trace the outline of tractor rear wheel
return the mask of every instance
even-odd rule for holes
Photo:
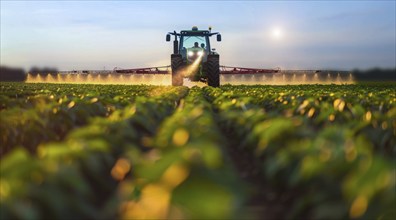
[[[182,56],[179,54],[172,54],[171,56],[171,60],[172,78],[172,86],[182,86],[183,84],[183,75],[180,71],[181,68],[183,63]]]
[[[208,78],[207,79],[208,85],[214,87],[219,87],[220,85],[220,80],[219,59],[219,55],[217,54],[211,54],[213,55],[208,55],[207,60],[206,68],[205,68],[207,72],[206,73]]]

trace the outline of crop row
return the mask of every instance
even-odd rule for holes
[[[145,85],[128,86],[122,85],[98,85],[81,84],[77,85],[67,84],[31,84],[9,83],[3,83],[0,84],[0,110],[16,107],[27,108],[39,108],[44,105],[52,103],[55,101],[60,102],[73,99],[74,100],[89,100],[97,98],[106,103],[107,104],[115,105],[117,107],[123,107],[127,105],[137,97],[140,96],[154,96],[159,95],[168,90],[168,87],[153,86]]]
[[[85,125],[94,117],[107,117],[117,109],[121,109],[134,102],[138,96],[153,97],[160,95],[166,92],[172,93],[172,89],[164,87],[142,86],[138,86],[130,88],[121,86],[107,87],[100,92],[106,94],[100,94],[97,87],[91,86],[81,88],[74,86],[59,85],[55,86],[50,84],[46,85],[46,90],[38,90],[36,85],[23,86],[11,83],[2,85],[1,106],[0,116],[1,122],[0,127],[1,131],[0,140],[2,144],[0,148],[0,158],[15,146],[22,146],[34,153],[38,145],[45,142],[62,140],[69,131],[75,128]],[[21,89],[30,96],[21,96],[18,90]],[[16,98],[11,96],[12,93],[20,95]],[[66,95],[64,92],[72,92],[71,95]],[[113,92],[118,95],[111,96]],[[58,93],[62,87],[62,92]]]
[[[146,150],[140,144],[142,137],[154,135],[158,124],[173,112],[177,103],[187,92],[187,88],[176,88],[170,93],[166,93],[154,98],[139,98],[132,104],[122,109],[116,110],[107,118],[95,118],[88,125],[75,130],[68,134],[64,141],[44,144],[37,149],[37,156],[31,155],[23,148],[16,148],[1,160],[1,188],[0,192],[1,202],[1,219],[108,219],[118,216],[117,207],[116,187],[121,180],[130,173],[130,162],[126,161],[122,156],[126,150],[131,151],[143,152]]]
[[[226,219],[235,218],[241,210],[243,198],[242,183],[238,179],[228,158],[224,155],[222,145],[224,139],[215,123],[210,106],[203,97],[202,92],[199,88],[191,88],[188,96],[180,103],[175,113],[163,121],[156,135],[152,138],[143,141],[150,150],[141,161],[136,158],[142,155],[137,155],[132,152],[127,155],[128,160],[138,162],[130,166],[135,168],[133,174],[119,189],[125,200],[121,204],[121,218],[128,219],[166,219],[170,218],[181,219]],[[138,196],[127,198],[131,193]]]
[[[395,86],[385,84],[380,86],[346,85],[334,86],[314,85],[294,86],[290,87],[286,86],[237,86],[239,87],[226,86],[214,93],[213,96],[222,96],[224,100],[218,99],[215,103],[223,108],[230,108],[246,110],[253,108],[259,108],[266,112],[271,118],[276,116],[288,118],[299,115],[301,116],[305,123],[310,125],[316,130],[320,130],[331,125],[336,125],[348,127],[353,132],[362,134],[371,142],[378,152],[385,156],[390,156],[395,152],[396,141],[394,137],[396,134],[396,95],[393,91]]]
[[[278,203],[280,210],[275,211],[274,215],[286,218],[295,218],[303,216],[314,219],[329,218],[333,219],[354,218],[374,219],[379,217],[390,218],[394,215],[393,206],[395,202],[394,189],[395,185],[394,166],[391,161],[396,151],[395,128],[396,109],[393,103],[394,98],[382,98],[381,102],[386,103],[381,109],[355,98],[353,103],[348,95],[341,97],[337,94],[325,96],[319,93],[301,92],[282,90],[250,87],[232,89],[228,86],[217,89],[206,87],[205,91],[207,99],[211,101],[218,114],[218,121],[224,133],[228,134],[233,143],[229,149],[236,159],[240,157],[243,161],[238,165],[246,177],[258,182],[255,196],[261,199],[261,203]],[[375,124],[386,124],[390,126],[375,126]],[[286,207],[290,212],[282,212]],[[369,117],[367,112],[372,112]]]

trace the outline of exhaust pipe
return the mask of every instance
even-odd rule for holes
[[[178,50],[179,44],[178,45],[177,34],[175,30],[174,32],[175,40],[173,42],[174,52],[172,53],[177,54],[178,54]]]

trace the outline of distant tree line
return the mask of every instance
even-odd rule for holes
[[[357,69],[353,70],[353,75],[355,80],[358,81],[396,81],[396,68],[392,69],[387,69],[375,68],[371,68],[373,69],[363,70],[365,71],[359,70]]]
[[[33,75],[41,74],[44,75],[51,74],[56,75],[58,73],[58,69],[49,67],[45,67],[41,68],[37,67],[33,67],[29,70],[28,74],[29,73]]]
[[[22,68],[12,68],[4,66],[0,66],[0,81],[25,81],[27,77],[27,75],[24,69]]]

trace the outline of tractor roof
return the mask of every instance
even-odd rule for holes
[[[179,33],[182,35],[187,36],[205,36],[210,35],[210,32],[207,30],[183,30]]]
[[[210,36],[214,35],[219,34],[218,32],[212,33],[211,32],[211,27],[209,27],[209,30],[198,30],[198,28],[197,26],[193,26],[191,30],[181,30],[180,33],[177,33],[175,30],[172,34],[172,32],[169,32],[169,34],[177,36]]]
[[[220,33],[217,32],[213,33],[209,32],[211,31],[205,30],[183,30],[179,33],[173,32],[174,33],[170,32],[168,33],[172,35],[183,36],[203,36],[201,37],[208,36],[212,36]]]

